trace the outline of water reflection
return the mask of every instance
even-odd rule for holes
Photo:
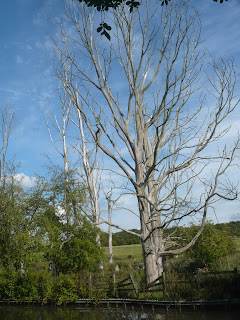
[[[239,313],[232,311],[210,311],[206,312],[200,311],[195,312],[186,310],[182,311],[176,310],[155,309],[155,311],[148,309],[141,310],[140,308],[125,308],[112,308],[108,309],[102,308],[90,308],[68,307],[37,307],[15,306],[2,306],[0,308],[0,319],[3,320],[116,320],[120,319],[135,320],[145,319],[150,320],[216,320],[214,319],[223,320],[239,320]]]

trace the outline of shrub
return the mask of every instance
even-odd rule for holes
[[[19,273],[13,270],[9,270],[5,271],[2,270],[0,274],[0,295],[1,299],[15,299],[16,297],[16,288],[19,275]]]
[[[194,268],[200,268],[207,267],[212,268],[216,262],[221,258],[237,251],[233,239],[228,234],[226,230],[219,230],[211,223],[207,223],[203,232],[199,239],[196,242],[189,250],[186,254],[194,261]],[[188,230],[188,234],[196,233],[196,227],[192,227]]]
[[[70,275],[66,275],[60,274],[58,278],[56,278],[55,289],[54,291],[55,293],[56,300],[58,305],[69,302],[73,302],[77,300],[78,299],[76,282],[75,282],[73,277]]]

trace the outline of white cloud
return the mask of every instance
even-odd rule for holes
[[[15,174],[15,180],[20,183],[21,183],[23,187],[33,187],[36,183],[37,179],[34,177],[30,177],[26,175],[23,173],[18,173],[20,174]]]

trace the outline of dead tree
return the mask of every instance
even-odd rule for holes
[[[10,136],[13,128],[14,120],[14,113],[11,108],[11,105],[7,105],[1,106],[0,104],[0,115],[1,119],[0,130],[1,141],[0,158],[0,180],[3,184],[3,186],[5,185],[6,175],[6,157],[9,141]]]
[[[204,66],[204,56],[199,50],[201,24],[197,12],[184,1],[174,1],[163,7],[156,0],[145,0],[143,5],[129,13],[123,4],[111,12],[112,22],[111,44],[106,45],[106,38],[100,37],[94,27],[98,22],[95,16],[95,10],[77,1],[68,1],[66,8],[67,26],[60,26],[61,45],[56,43],[59,55],[67,67],[67,78],[64,71],[57,76],[62,79],[74,105],[99,149],[113,163],[108,169],[126,181],[127,186],[137,198],[141,230],[141,239],[145,266],[146,284],[150,283],[159,277],[163,271],[162,256],[183,253],[198,239],[204,227],[208,210],[219,199],[234,200],[237,195],[236,189],[227,179],[227,172],[234,164],[236,151],[239,147],[239,138],[230,146],[222,146],[221,142],[226,132],[223,121],[238,107],[239,99],[235,94],[239,78],[232,59],[213,60],[207,69],[207,73],[202,73]],[[162,232],[165,228],[178,226],[185,218],[199,220],[199,230],[189,243],[183,246],[172,245],[171,239],[165,239]],[[71,23],[71,34],[68,27]]]
[[[69,164],[67,142],[67,131],[70,120],[70,111],[71,101],[68,97],[65,90],[61,90],[60,84],[59,86],[60,111],[60,121],[56,113],[55,115],[50,109],[49,112],[47,122],[47,126],[49,133],[50,138],[53,145],[58,154],[62,157],[64,166],[63,173],[64,171],[64,211],[66,219],[67,227],[67,238],[70,238],[71,213],[69,199]],[[55,141],[53,135],[53,130],[55,130],[60,137],[61,145],[59,146]]]

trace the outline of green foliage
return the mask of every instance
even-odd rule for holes
[[[19,273],[13,270],[9,271],[4,270],[1,270],[0,275],[0,295],[1,299],[15,299],[16,288],[18,279]]]
[[[3,269],[0,273],[0,299],[9,299],[17,301],[27,301],[40,300],[44,303],[53,298],[53,284],[50,272],[42,272],[38,273],[33,271],[22,274],[13,270],[3,271]]]
[[[71,275],[66,275],[60,274],[56,281],[55,294],[57,302],[57,304],[61,304],[69,302],[73,302],[77,300],[78,299],[76,283],[75,282]]]
[[[113,233],[113,246],[120,246],[136,244],[140,244],[141,242],[140,238],[137,237],[124,231],[119,231],[121,232],[117,232]],[[216,229],[224,231],[230,236],[236,237],[240,237],[240,221],[230,221],[232,222],[217,224],[215,225]],[[105,232],[101,232],[101,243],[103,247],[108,246],[108,234]],[[166,237],[176,230],[176,228],[167,228],[169,229],[164,229],[164,237]],[[178,227],[177,232],[177,234],[183,233],[185,234],[184,230],[188,230],[190,228],[184,227]],[[130,230],[136,233],[140,233],[140,230],[136,229],[132,229]]]
[[[181,299],[192,300],[197,299],[199,298],[198,294],[198,290],[196,282],[196,278],[191,274],[183,273],[185,274],[180,274],[172,272],[167,274],[166,281],[166,293],[164,298],[167,300],[183,300]]]
[[[136,236],[125,231],[119,231],[121,232],[117,232],[113,233],[113,246],[119,246],[137,244],[141,244],[141,242],[140,238]],[[104,232],[101,232],[100,234],[102,247],[103,246],[108,246],[108,233]],[[140,230],[136,229],[129,230],[139,234],[140,234]]]
[[[94,227],[86,220],[83,220],[81,228],[77,230],[73,225],[72,232],[72,237],[70,241],[63,242],[58,233],[58,230],[56,230],[57,236],[55,237],[55,241],[51,243],[46,251],[46,257],[53,262],[56,269],[57,273],[61,272],[65,274],[69,272],[79,272],[83,270],[88,270],[94,272],[98,271],[102,258],[102,252],[100,248],[96,245],[96,239],[98,230]]]
[[[187,255],[193,259],[195,267],[201,268],[204,267],[212,267],[216,261],[223,257],[234,253],[236,250],[233,239],[229,236],[226,230],[220,230],[215,227],[212,223],[207,223],[201,236],[192,247],[188,250]],[[188,233],[187,238],[188,236],[192,237],[192,235],[196,233],[197,227],[193,226],[187,231]]]
[[[216,224],[215,227],[220,230],[224,230],[227,231],[228,235],[230,235],[234,237],[240,237],[240,221],[230,221],[232,222]]]
[[[70,275],[66,275],[60,274],[59,277],[53,278],[50,272],[42,272],[38,273],[33,271],[22,275],[20,273],[13,270],[7,271],[9,272],[3,271],[0,272],[0,298],[14,300],[18,302],[22,302],[41,301],[42,303],[46,303],[49,301],[55,301],[59,304],[70,302],[74,301],[78,299],[77,286],[75,279]]]
[[[14,165],[10,176],[0,187],[0,298],[18,301],[40,301],[44,303],[54,301],[59,304],[66,303],[80,298],[93,298],[96,302],[101,298],[106,298],[112,295],[114,291],[110,281],[98,280],[99,268],[103,260],[102,251],[96,244],[96,238],[99,233],[99,229],[91,225],[90,220],[82,214],[86,193],[85,186],[75,179],[74,174],[70,175],[67,190],[67,200],[64,196],[65,186],[62,174],[55,174],[53,179],[49,181],[41,177],[38,184],[31,190],[26,190],[14,178]],[[207,266],[214,269],[216,265],[216,261],[230,253],[234,253],[234,246],[230,236],[237,235],[239,226],[238,222],[232,222],[229,228],[225,225],[217,225],[207,224],[206,228],[198,242],[182,257],[179,265],[186,270],[190,261],[194,261],[194,267]],[[113,235],[113,244],[135,244],[133,245],[113,247],[115,265],[108,265],[105,271],[105,280],[110,278],[117,263],[121,270],[117,273],[118,281],[128,276],[130,271],[140,286],[143,282],[143,276],[142,249],[139,243],[139,238],[124,232],[118,232]],[[173,278],[169,283],[168,298],[176,299],[200,297],[204,294],[210,297],[218,296],[224,297],[224,290],[229,293],[231,279],[224,280],[224,287],[221,287],[220,280],[204,280],[200,291],[191,283],[179,283],[171,273]],[[183,235],[186,240],[196,233],[196,227],[187,228],[179,228],[179,235]],[[227,264],[232,266],[240,258],[236,254],[235,260],[228,258]],[[88,285],[86,280],[90,271],[92,275],[92,286]],[[207,285],[213,283],[217,289],[207,292]],[[104,239],[103,243],[108,244],[107,234],[101,232],[101,239]],[[68,224],[66,217],[66,202],[68,207],[69,217]],[[162,294],[158,293],[157,298],[163,298]],[[49,272],[49,265],[53,267]],[[135,228],[133,232],[139,232]]]
[[[207,300],[217,299],[221,299],[235,297],[239,296],[240,292],[239,291],[239,285],[238,288],[238,292],[234,292],[234,291],[236,284],[236,280],[232,274],[221,274],[219,275],[206,275],[202,277],[201,281],[201,285],[199,293],[200,298],[203,297]]]
[[[27,195],[20,182],[15,180],[14,176],[16,168],[13,164],[9,170],[9,176],[0,184],[0,263],[6,268],[15,268],[15,271],[19,269],[21,264],[25,262],[33,246],[33,241],[34,239],[31,232],[32,226],[31,216],[27,213]]]
[[[92,226],[88,219],[83,216],[81,209],[84,205],[86,193],[86,188],[76,176],[74,171],[70,170],[67,184],[63,173],[60,169],[56,173],[54,170],[52,178],[48,181],[42,177],[38,179],[39,181],[33,191],[29,202],[34,211],[36,226],[35,234],[40,238],[39,247],[50,264],[54,274],[74,272],[79,272],[83,270],[88,270],[93,272],[97,272],[102,259],[102,254],[101,250],[96,244],[96,240],[98,232],[98,228]]]
[[[113,234],[113,245],[115,246],[126,245],[135,244],[139,244],[141,243],[140,238],[128,233],[125,231],[120,231],[122,232],[117,232]],[[129,231],[132,231],[136,233],[140,234],[140,230],[136,229],[132,229]]]

